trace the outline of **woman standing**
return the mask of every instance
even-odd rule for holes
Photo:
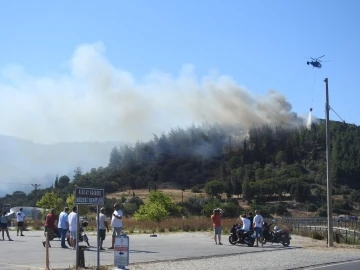
[[[5,213],[4,211],[0,218],[0,228],[2,232],[2,239],[5,240],[4,237],[4,231],[6,231],[7,235],[9,241],[14,241],[10,238],[8,228],[8,219],[6,215],[6,211]]]

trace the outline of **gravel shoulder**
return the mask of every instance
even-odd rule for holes
[[[191,258],[167,261],[130,264],[127,269],[135,269],[139,270],[148,269],[156,270],[165,269],[179,270],[188,269],[211,269],[215,268],[230,269],[254,269],[279,270],[302,269],[306,269],[310,267],[329,264],[329,263],[344,262],[356,260],[360,260],[360,247],[335,244],[331,249],[327,247],[326,241],[316,240],[296,235],[292,235],[292,239],[291,246],[294,248],[261,250],[257,250],[255,246],[251,251],[244,253],[240,253],[236,255],[223,255],[199,258]]]

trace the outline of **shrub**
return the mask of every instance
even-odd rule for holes
[[[319,209],[318,208],[315,204],[307,204],[306,209],[307,211],[311,212],[315,212]]]
[[[195,185],[191,190],[191,192],[196,193],[201,193],[201,190],[198,185]]]
[[[285,208],[286,207],[280,204],[279,204],[277,205],[276,206],[276,212],[274,212],[278,215],[283,215],[287,213],[289,211]]]
[[[318,240],[323,240],[325,237],[321,234],[320,233],[315,231],[316,232],[312,232],[312,238]]]

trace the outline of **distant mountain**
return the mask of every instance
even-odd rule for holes
[[[97,168],[101,166],[107,166],[111,149],[115,146],[119,146],[120,142],[79,142],[69,143],[43,144],[35,143],[31,141],[8,136],[0,136],[0,197],[6,193],[10,193],[16,190],[27,192],[33,189],[32,184],[41,184],[41,188],[45,188],[50,186],[54,182],[56,175],[67,175],[72,178],[74,169],[80,166],[83,172],[89,171],[92,168]]]

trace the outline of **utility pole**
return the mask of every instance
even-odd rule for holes
[[[324,83],[325,81],[326,89],[326,105],[325,103],[326,109],[326,150],[327,172],[327,202],[328,234],[328,247],[333,247],[333,227],[332,206],[332,183],[330,167],[330,157],[331,159],[330,152],[330,130],[329,115],[330,107],[329,103],[328,84],[328,78],[325,78]]]

